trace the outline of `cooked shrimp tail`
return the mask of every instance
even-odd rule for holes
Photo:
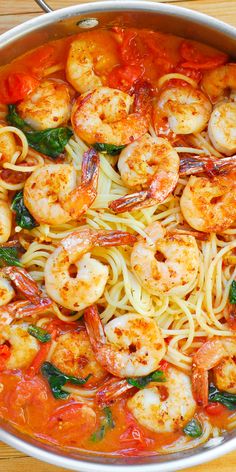
[[[227,391],[230,393],[236,393],[236,386],[235,365],[233,362],[233,370],[232,367],[231,362],[234,358],[236,354],[236,339],[232,337],[228,337],[223,339],[215,338],[206,342],[201,346],[193,357],[192,380],[193,390],[195,398],[198,404],[204,407],[208,404],[208,371],[212,369],[215,379],[216,386],[221,390]]]
[[[101,230],[103,231],[98,231],[95,236],[94,243],[95,246],[99,246],[101,245],[106,247],[113,246],[126,245],[133,246],[137,239],[138,238],[134,235],[133,235],[128,232],[116,230],[112,231],[105,231]]]
[[[21,293],[23,295],[31,302],[36,304],[40,301],[41,297],[41,293],[42,293],[37,284],[27,272],[24,268],[21,268],[13,266],[9,266],[4,269],[4,273],[8,276],[15,286]]]
[[[180,158],[180,176],[185,176],[189,175],[205,173],[211,176],[217,175],[223,172],[229,171],[236,167],[236,155],[228,157],[219,159],[208,157],[199,157],[195,156]]]
[[[99,166],[100,160],[98,155],[96,151],[92,148],[84,153],[82,163],[81,185],[80,185],[67,195],[62,203],[63,209],[70,214],[72,218],[77,219],[83,214],[87,211],[87,209],[91,206],[97,195],[97,190],[99,171]]]
[[[118,199],[113,201],[109,204],[109,208],[115,212],[115,213],[119,213],[147,207],[155,205],[164,201],[171,192],[175,187],[177,183],[178,179],[178,174],[173,172],[164,171],[160,171],[160,173],[156,174],[153,178],[147,190],[143,190],[138,192],[126,195]]]
[[[97,390],[96,397],[96,402],[101,406],[107,405],[114,402],[116,399],[125,393],[132,388],[134,387],[128,383],[125,379],[120,380],[115,377],[110,379]]]

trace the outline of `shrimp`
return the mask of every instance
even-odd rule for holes
[[[7,304],[14,298],[15,294],[15,292],[10,282],[4,276],[0,276],[0,307]]]
[[[15,139],[13,133],[12,133],[8,131],[4,131],[4,127],[7,125],[1,124],[0,125],[0,162],[1,164],[5,162],[10,162],[12,157],[16,151],[16,144]]]
[[[9,238],[11,233],[12,223],[12,213],[9,206],[8,202],[0,198],[0,244],[7,242]]]
[[[229,89],[236,89],[236,64],[232,63],[228,63],[228,64],[215,68],[206,72],[205,73],[202,80],[201,85],[203,89],[206,93],[210,99],[212,103],[216,103],[223,97],[224,97]]]
[[[39,86],[30,93],[25,100],[21,101],[18,107],[18,111],[22,119],[23,119],[36,130],[42,130],[50,128],[55,128],[65,123],[67,123],[70,117],[71,109],[71,96],[70,87],[65,83],[59,80],[53,79],[48,79],[40,82]]]
[[[135,314],[126,314],[112,320],[103,328],[96,306],[91,306],[85,310],[84,318],[86,327],[95,356],[101,365],[109,372],[117,377],[142,376],[147,375],[157,369],[160,361],[164,356],[166,350],[164,340],[158,327],[155,321],[150,318]]]
[[[217,150],[226,155],[230,156],[236,152],[236,130],[235,126],[236,118],[236,104],[234,101],[233,103],[229,102],[223,102],[216,106],[211,115],[208,125],[208,133],[211,141],[213,145]]]
[[[236,165],[236,155],[232,156],[219,159],[214,157],[215,156],[210,157],[206,156],[196,156],[180,157],[180,164],[179,175],[182,176],[205,173],[212,177],[219,174],[224,173],[227,171],[235,169]]]
[[[188,134],[200,132],[205,129],[210,117],[212,108],[211,104],[207,97],[201,91],[194,88],[189,85],[185,86],[177,86],[165,89],[161,91],[154,110],[154,123],[157,134],[160,127],[159,121],[167,120],[169,129],[176,134]]]
[[[214,338],[204,343],[198,350],[194,356],[193,359],[192,380],[194,393],[197,403],[205,407],[208,403],[208,371],[212,369],[216,385],[219,389],[227,391],[227,392],[236,394],[236,373],[234,357],[236,356],[236,338],[232,337],[227,337],[225,338]]]
[[[63,334],[57,338],[57,343],[52,355],[51,360],[52,363],[63,372],[69,375],[86,378],[90,374],[93,376],[87,381],[86,386],[91,386],[103,381],[108,374],[97,361],[94,355],[88,335],[84,328],[79,331]]]
[[[41,290],[25,269],[13,266],[9,266],[1,270],[10,280],[19,293],[27,299],[13,302],[0,306],[0,327],[11,324],[14,320],[30,316],[35,316],[52,308],[52,301],[48,297],[43,294]],[[13,290],[8,289],[9,297],[13,298]]]
[[[95,302],[100,298],[104,291],[106,283],[108,279],[108,267],[99,261],[91,257],[91,250],[97,246],[104,246],[133,245],[136,240],[136,237],[127,232],[117,231],[95,231],[88,228],[81,228],[66,237],[49,257],[45,266],[45,284],[46,290],[50,297],[59,304],[69,309],[77,311],[81,310]],[[72,273],[70,269],[76,269],[76,273]]]
[[[75,102],[73,106],[71,120],[74,131],[81,139],[90,144],[97,142],[100,143],[112,144],[118,146],[128,144],[139,138],[147,132],[149,126],[150,118],[149,110],[147,104],[149,97],[149,88],[145,84],[142,89],[141,85],[134,100],[130,95],[119,90],[106,87],[101,87],[94,90],[79,97]],[[133,104],[133,111],[130,111]]]
[[[194,237],[189,235],[175,234],[168,233],[157,221],[146,228],[145,232],[150,239],[146,241],[143,237],[139,237],[137,242],[132,249],[131,258],[131,263],[132,269],[142,286],[150,293],[156,295],[164,293],[167,294],[176,294],[181,293],[185,290],[191,291],[191,285],[196,278],[199,265],[199,253],[196,241]]]
[[[177,183],[179,175],[179,156],[167,139],[159,138],[153,139],[149,134],[145,134],[143,137],[130,144],[121,152],[118,162],[118,167],[122,179],[126,185],[132,189],[137,190],[137,193],[130,194],[113,201],[108,206],[117,213],[154,205],[165,200],[175,187]]]
[[[6,342],[10,344],[10,357],[5,361],[4,367],[8,369],[20,369],[25,368],[30,366],[33,360],[39,349],[39,344],[34,337],[29,334],[27,330],[29,325],[25,324],[20,326],[18,325],[4,326],[1,330],[0,340],[4,343]]]
[[[100,87],[104,84],[105,77],[114,66],[116,66],[119,60],[117,44],[111,33],[105,31],[101,32],[93,31],[82,35],[78,35],[76,39],[71,43],[66,66],[66,74],[68,82],[73,86],[75,90],[82,94]]]
[[[97,190],[99,167],[99,156],[92,148],[84,153],[82,164],[81,179],[81,184],[77,186],[75,169],[70,164],[49,164],[40,169],[36,169],[27,180],[24,187],[24,201],[25,205],[38,223],[43,223],[51,225],[63,224],[73,219],[77,219],[85,212],[95,199],[97,194]]]
[[[236,173],[232,171],[224,175],[220,175],[213,178],[191,176],[183,191],[180,201],[181,210],[185,219],[189,225],[197,231],[206,232],[222,232],[231,226],[236,219]]]
[[[167,392],[167,398],[163,399],[157,387],[145,388],[139,391],[132,397],[128,400],[127,404],[128,408],[139,423],[148,429],[157,433],[165,433],[176,432],[182,429],[187,422],[194,416],[196,409],[196,403],[193,397],[191,386],[191,382],[189,376],[180,371],[175,368],[170,367],[166,373],[167,381],[165,385]]]

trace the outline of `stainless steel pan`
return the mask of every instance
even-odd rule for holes
[[[36,0],[48,14],[37,17],[3,34],[0,38],[0,64],[4,64],[22,53],[47,41],[80,31],[83,28],[89,28],[98,26],[125,25],[151,28],[168,32],[205,42],[222,50],[232,55],[236,55],[236,30],[231,26],[202,14],[175,6],[144,1],[129,1],[124,0],[102,1],[95,3],[77,5],[52,12],[50,7],[42,0]],[[236,433],[230,433],[221,438],[216,438],[197,449],[178,453],[147,458],[117,458],[101,454],[97,456],[83,452],[63,450],[55,447],[43,444],[38,441],[18,432],[11,425],[1,424],[0,439],[19,450],[36,458],[62,467],[81,472],[163,472],[181,470],[218,457],[236,448]]]

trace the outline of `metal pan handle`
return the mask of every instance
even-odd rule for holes
[[[35,0],[35,1],[42,9],[43,10],[47,13],[51,12],[54,10],[43,0]]]

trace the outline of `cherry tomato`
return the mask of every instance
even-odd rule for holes
[[[182,41],[180,48],[180,53],[182,57],[186,62],[182,62],[181,65],[184,68],[195,69],[206,70],[211,69],[217,67],[226,63],[228,59],[228,55],[220,53],[214,56],[207,56],[200,52],[197,47],[192,43],[188,41]]]
[[[213,402],[215,403],[209,403],[205,408],[206,413],[211,416],[217,416],[223,413],[226,409],[223,405],[218,402]]]
[[[108,83],[110,87],[122,90],[123,91],[127,92],[131,91],[134,83],[142,77],[143,71],[142,67],[139,65],[125,65],[123,66],[116,66],[110,73],[108,77]]]
[[[4,370],[5,366],[7,360],[10,356],[11,355],[10,348],[7,344],[4,344],[0,346],[0,372]]]
[[[73,403],[68,403],[57,408],[49,419],[47,425],[47,430],[51,435],[55,439],[62,445],[78,445],[85,436],[87,436],[93,432],[96,426],[96,416],[92,409],[88,406],[82,403],[75,402]]]
[[[43,380],[37,377],[31,379],[24,379],[19,382],[14,390],[7,395],[6,401],[8,405],[9,416],[11,417],[19,423],[25,424],[28,420],[30,424],[29,416],[27,413],[28,409],[32,406],[37,407],[43,411],[48,400],[48,393],[47,388]]]
[[[168,362],[165,360],[161,360],[159,364],[159,367],[161,371],[166,372],[170,366],[169,362]]]
[[[11,72],[6,77],[1,77],[0,82],[0,102],[7,104],[14,103],[18,101],[23,99],[37,87],[39,83],[38,79],[27,73],[23,72]]]

